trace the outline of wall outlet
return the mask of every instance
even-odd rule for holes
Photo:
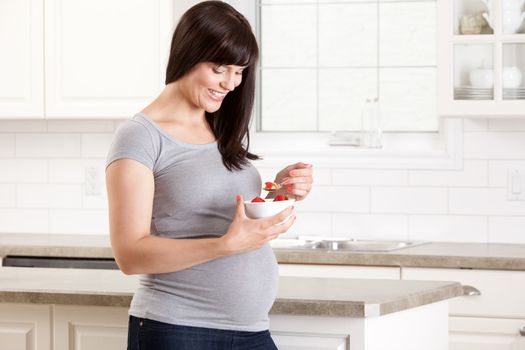
[[[525,201],[525,168],[512,168],[514,169],[509,169],[508,174],[508,201]]]
[[[86,166],[85,169],[85,181],[84,185],[85,189],[84,191],[86,196],[98,196],[102,195],[102,191],[104,186],[103,173],[99,167],[93,166]]]

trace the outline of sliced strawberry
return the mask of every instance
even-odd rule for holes
[[[281,195],[277,195],[277,197],[276,195],[273,201],[282,201],[287,200],[289,199],[285,196]]]
[[[265,182],[265,188],[268,189],[272,189],[272,187],[274,183],[272,182]]]
[[[254,198],[250,201],[254,203],[257,202],[264,202],[266,201],[262,198],[260,197],[256,197]]]

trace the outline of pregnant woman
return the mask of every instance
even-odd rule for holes
[[[255,74],[258,51],[256,40],[246,19],[231,6],[219,1],[207,1],[195,5],[183,15],[173,35],[164,90],[153,102],[118,128],[108,154],[106,173],[109,208],[111,245],[119,267],[125,274],[141,274],[140,285],[133,298],[129,312],[128,349],[152,350],[175,349],[180,350],[277,349],[270,335],[268,314],[276,296],[278,273],[276,259],[268,242],[288,230],[295,220],[292,206],[272,217],[261,219],[249,219],[244,212],[243,198],[249,199],[259,195],[262,187],[260,175],[250,161],[260,157],[249,152],[249,127],[254,98]],[[276,194],[292,195],[299,201],[309,194],[312,184],[312,165],[300,162],[286,167],[276,175],[275,182],[283,185]],[[276,225],[287,218],[284,224]]]

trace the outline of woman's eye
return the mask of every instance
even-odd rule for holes
[[[218,74],[225,72],[218,67],[214,67],[216,68],[213,68],[213,71]]]

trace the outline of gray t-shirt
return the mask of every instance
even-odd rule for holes
[[[152,170],[155,184],[150,234],[173,238],[187,238],[218,237],[225,234],[235,215],[236,195],[240,194],[247,200],[260,195],[261,179],[257,169],[251,164],[240,171],[229,172],[224,166],[216,142],[205,144],[189,144],[176,139],[141,112],[120,125],[116,132],[108,154],[106,168],[115,160],[125,158],[136,160]],[[271,247],[267,244],[257,250],[215,259],[186,269],[170,273],[141,275],[140,285],[133,298],[130,310],[131,315],[179,325],[248,331],[261,331],[269,328],[268,313],[276,297],[278,274],[277,263]]]

